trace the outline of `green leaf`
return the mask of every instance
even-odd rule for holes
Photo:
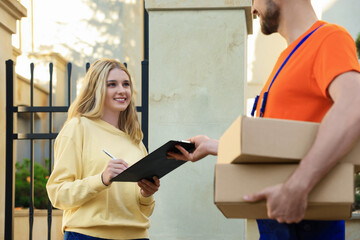
[[[17,162],[15,165],[16,169],[15,176],[15,207],[24,207],[26,208],[30,206],[30,163],[31,165],[30,159],[23,159],[23,162]],[[34,166],[34,178],[33,182],[34,186],[34,196],[33,203],[35,208],[42,209],[46,209],[48,205],[48,198],[46,189],[46,185],[49,174],[48,167],[49,163],[49,159],[45,159],[45,167],[35,161]]]

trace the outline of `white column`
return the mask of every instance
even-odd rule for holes
[[[145,0],[146,8],[149,13],[149,86],[150,90],[149,141],[150,152],[171,139],[185,139],[200,134],[205,134],[213,138],[219,138],[232,122],[245,111],[244,90],[246,71],[246,57],[247,35],[252,32],[251,5],[251,0],[170,0]],[[158,240],[171,239],[244,239],[244,221],[226,219],[216,207],[213,202],[213,185],[215,157],[209,157],[197,163],[187,163],[163,178],[159,192],[156,194],[157,206],[151,219],[150,237]]]

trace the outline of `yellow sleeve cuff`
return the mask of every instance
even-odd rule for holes
[[[99,192],[105,189],[111,185],[108,186],[104,185],[101,178],[101,173],[90,177],[89,178],[89,185],[94,191]]]
[[[141,192],[139,191],[140,204],[143,205],[149,205],[153,204],[154,200],[154,199],[153,195],[149,197],[146,197],[142,196]]]

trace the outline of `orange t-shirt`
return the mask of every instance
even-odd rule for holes
[[[259,115],[263,94],[267,91],[274,76],[285,60],[300,41],[309,33],[321,25],[324,25],[317,29],[297,50],[291,57],[279,74],[275,80],[269,92],[265,110],[263,117],[293,120],[320,122],[333,103],[328,93],[328,88],[331,82],[340,74],[350,71],[356,71],[360,72],[360,68],[356,53],[356,49],[354,41],[349,33],[343,28],[334,24],[330,24],[323,21],[317,21],[312,27],[295,41],[288,46],[281,54],[270,76],[261,93],[257,108],[257,116]]]

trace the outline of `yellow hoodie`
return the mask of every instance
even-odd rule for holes
[[[84,117],[72,119],[64,126],[55,140],[54,153],[55,162],[53,171],[48,179],[47,188],[49,197],[54,207],[64,210],[63,219],[63,231],[72,231],[96,237],[111,239],[127,239],[148,238],[149,221],[148,217],[152,214],[155,203],[153,197],[144,198],[141,194],[137,183],[125,182],[113,182],[110,186],[106,186],[102,183],[101,174],[106,168],[109,158],[103,151],[103,148],[117,158],[122,159],[131,165],[147,155],[147,151],[142,143],[138,146],[132,141],[128,135],[101,119],[93,120]]]

